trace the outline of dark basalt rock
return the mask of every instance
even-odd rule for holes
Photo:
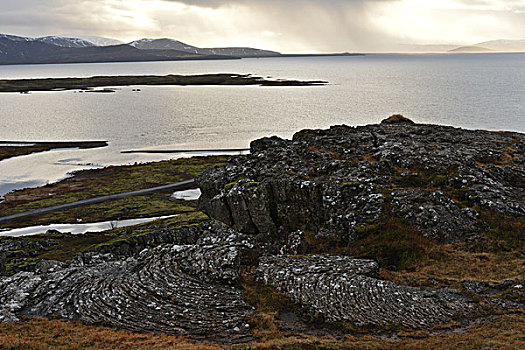
[[[103,323],[117,328],[126,330],[188,336],[224,341],[246,340],[250,338],[250,329],[245,319],[255,310],[244,301],[243,290],[236,286],[239,275],[239,252],[237,244],[217,244],[208,246],[186,245],[166,245],[144,250],[137,256],[124,259],[108,254],[89,254],[81,256],[64,266],[57,265],[40,273],[22,272],[8,278],[0,279],[0,322],[19,322],[20,316],[41,317],[57,315],[67,319],[78,319],[89,322]]]
[[[200,202],[201,209],[214,218],[246,234],[273,235],[276,231],[281,238],[296,230],[311,231],[323,236],[337,236],[343,243],[359,239],[366,227],[381,221],[384,217],[396,217],[407,221],[427,237],[443,243],[464,241],[476,237],[481,228],[476,208],[518,217],[525,217],[525,134],[505,132],[472,131],[445,126],[412,124],[405,122],[356,127],[334,126],[326,130],[304,130],[295,134],[292,140],[285,140],[277,137],[265,138],[251,142],[251,154],[232,158],[226,166],[214,168],[198,179],[202,194]]]
[[[6,274],[6,256],[5,252],[1,251],[0,252],[0,276],[2,276]]]
[[[237,342],[251,340],[250,328],[246,320],[255,310],[244,301],[244,294],[239,282],[241,258],[252,246],[245,236],[233,231],[217,221],[168,230],[154,230],[149,234],[124,243],[102,246],[90,252],[77,254],[74,259],[66,263],[47,260],[42,260],[35,265],[32,272],[20,272],[9,277],[0,278],[0,322],[18,322],[23,316],[36,317],[58,316],[68,319],[104,324],[120,329],[141,332],[161,333],[224,342]],[[28,244],[26,240],[5,238],[0,243],[0,251],[15,249]]]
[[[399,286],[391,282],[378,279],[379,267],[374,261],[368,260],[353,259],[346,257],[314,255],[300,258],[295,257],[273,256],[262,258],[257,271],[260,280],[276,287],[290,296],[294,301],[307,308],[312,315],[321,315],[328,321],[349,321],[358,327],[369,326],[399,326],[415,329],[426,328],[451,322],[460,318],[480,314],[480,306],[453,290],[424,291],[413,287]]]

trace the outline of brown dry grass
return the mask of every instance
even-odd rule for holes
[[[447,280],[451,282],[459,282],[467,280],[490,282],[501,282],[504,280],[522,280],[525,275],[525,256],[517,251],[513,252],[472,252],[468,251],[465,243],[459,244],[452,244],[441,246],[433,246],[426,254],[426,258],[423,264],[417,265],[413,271],[389,271],[383,270],[382,276],[397,283],[402,283],[407,280]]]
[[[80,322],[69,322],[57,320],[34,319],[29,322],[16,325],[0,324],[0,349],[27,350],[46,350],[51,349],[55,350],[76,349],[88,350],[103,349],[135,349],[139,350],[174,349],[189,349],[206,350],[219,349],[217,345],[199,344],[187,339],[163,335],[137,334],[84,324]]]
[[[326,337],[321,338],[302,334],[284,336],[248,344],[237,345],[229,347],[211,344],[200,344],[184,338],[161,335],[140,334],[118,331],[102,327],[88,325],[78,322],[36,319],[29,322],[16,325],[0,324],[0,349],[26,350],[69,349],[83,349],[87,350],[102,349],[153,349],[183,349],[212,350],[229,348],[235,349],[375,349],[525,349],[525,315],[521,313],[500,316],[457,333],[444,333],[431,336],[428,332],[414,332],[400,331],[397,335],[400,340],[384,339],[370,336],[356,337],[348,337],[343,340]]]
[[[288,337],[250,345],[249,349],[379,349],[521,349],[525,348],[525,322],[523,314],[515,314],[501,316],[487,322],[474,326],[462,333],[449,333],[430,336],[428,332],[409,332],[403,331],[396,334],[401,340],[386,340],[371,336],[357,337],[349,337],[345,340],[341,341],[331,338],[319,338],[310,336]]]

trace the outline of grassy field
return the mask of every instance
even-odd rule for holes
[[[16,191],[6,195],[4,203],[0,203],[0,216],[4,216],[77,201],[90,198],[132,191],[174,183],[196,177],[211,167],[223,164],[227,160],[228,156],[212,156],[210,157],[197,157],[128,166],[114,166],[101,169],[88,170],[79,172],[72,177],[59,182],[41,187]],[[171,196],[171,192],[120,199],[46,214],[38,217],[26,218],[4,224],[0,228],[10,228],[57,223],[76,223],[79,218],[83,222],[91,222],[160,216],[192,212],[196,210],[196,201],[174,200]]]

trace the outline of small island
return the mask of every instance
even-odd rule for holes
[[[99,87],[109,87],[126,86],[147,85],[151,86],[166,85],[188,86],[189,85],[247,85],[270,86],[312,86],[327,85],[325,81],[274,80],[271,80],[260,77],[250,75],[234,74],[224,74],[184,75],[175,75],[157,76],[153,75],[135,76],[99,76],[84,78],[60,78],[5,80],[0,80],[0,92],[13,92],[26,93],[32,91],[52,91],[75,90],[87,90]]]
[[[106,141],[74,141],[52,142],[43,142],[11,141],[0,141],[0,161],[8,158],[26,155],[34,153],[49,151],[54,149],[75,148],[80,148],[84,149],[93,148],[106,147],[109,143]]]

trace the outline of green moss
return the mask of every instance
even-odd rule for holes
[[[229,183],[224,186],[224,188],[226,191],[230,191],[238,182],[239,181],[236,181]]]
[[[25,261],[21,263],[10,265],[8,265],[8,270],[14,271],[12,270],[19,271],[29,271],[42,259],[35,259],[37,260],[29,261]]]
[[[154,235],[157,230],[167,230],[180,229],[186,227],[198,227],[200,223],[209,221],[209,217],[205,214],[201,212],[195,212],[166,219],[160,219],[147,223],[136,225],[130,227],[116,228],[107,232],[107,235],[113,237],[113,238],[106,241],[93,247],[95,250],[100,248],[114,245],[133,244],[137,242],[141,237],[153,234]]]
[[[525,249],[525,218],[506,215],[491,211],[484,211],[478,208],[477,208],[480,215],[480,220],[485,226],[487,235],[498,242],[496,249],[499,250],[503,249],[507,251],[521,250]]]
[[[447,195],[454,199],[455,201],[463,207],[471,207],[475,205],[478,201],[479,197],[474,191],[467,189],[449,189],[446,191]]]
[[[236,179],[236,180],[225,185],[224,188],[226,191],[230,191],[234,186],[242,180],[243,180],[247,179],[244,177],[240,177]]]
[[[346,182],[341,184],[341,189],[343,193],[357,194],[362,190],[360,189],[361,183],[359,182]]]
[[[423,174],[417,173],[411,173],[413,174],[409,174],[401,176],[396,176],[395,178],[396,182],[399,186],[408,187],[428,187],[429,183],[429,179],[425,176]]]
[[[9,227],[14,228],[18,226],[22,227],[30,225],[44,225],[54,223],[77,223],[78,218],[84,222],[116,221],[137,218],[141,218],[161,216],[193,212],[197,210],[197,201],[172,200],[171,194],[156,193],[151,195],[131,197],[90,205],[50,213],[16,222],[10,222]]]
[[[444,187],[448,182],[448,177],[449,176],[445,175],[438,174],[431,177],[430,180],[433,186],[438,187]]]
[[[375,233],[379,230],[380,226],[379,224],[371,224],[369,225],[358,225],[355,227],[356,231],[360,236],[364,236],[373,233]]]
[[[256,307],[258,311],[267,312],[281,312],[289,310],[293,308],[293,304],[288,297],[274,287],[260,283],[253,282],[252,286],[254,289],[253,291],[247,294],[246,299],[247,303],[251,305]]]
[[[525,295],[520,291],[516,289],[512,288],[511,288],[497,295],[493,296],[493,298],[498,299],[510,300],[516,302],[521,303],[525,303]]]

